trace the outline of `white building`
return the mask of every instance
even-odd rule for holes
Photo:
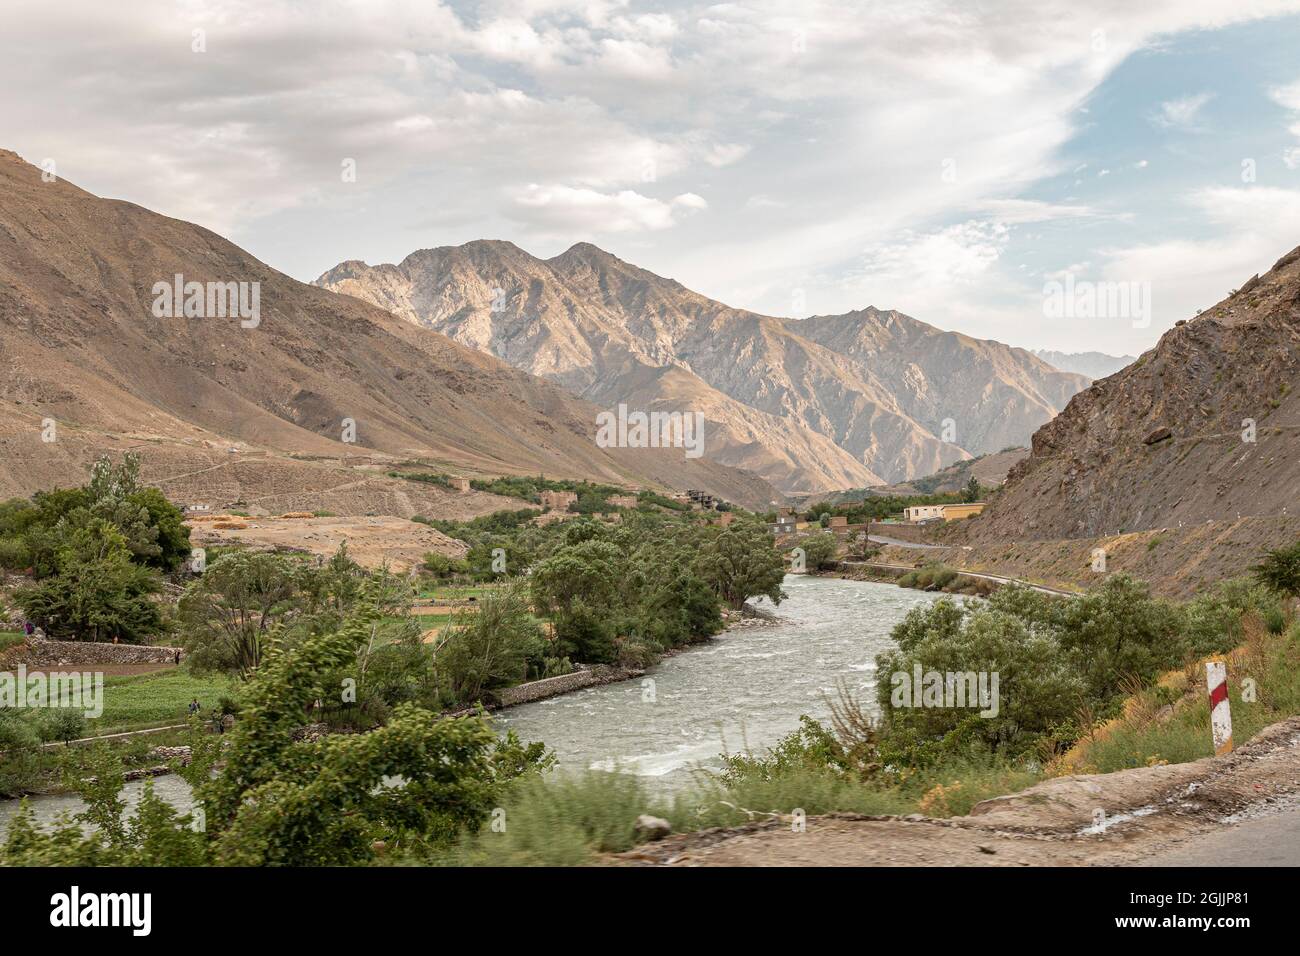
[[[904,508],[905,519],[910,522],[918,522],[930,519],[944,519],[944,505],[919,505]]]

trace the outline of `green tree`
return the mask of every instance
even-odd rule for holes
[[[807,570],[812,571],[819,570],[824,565],[834,559],[839,543],[837,537],[832,533],[815,533],[799,541],[799,545],[804,551]]]
[[[28,617],[52,637],[76,640],[103,641],[115,638],[128,643],[140,643],[165,629],[161,605],[153,598],[162,587],[156,573],[133,563],[121,531],[97,518],[86,527],[77,529],[64,538],[55,558],[55,574],[17,590],[14,599]]]
[[[178,603],[178,617],[185,632],[184,645],[192,666],[199,671],[222,671],[248,675],[258,667],[269,636],[290,615],[302,609],[303,599],[299,584],[301,569],[290,559],[270,553],[232,552],[220,556],[209,565],[201,578],[190,585]]]
[[[546,649],[546,642],[539,624],[531,615],[522,585],[514,585],[487,593],[479,604],[477,613],[457,617],[439,637],[435,645],[433,667],[438,681],[446,686],[456,704],[471,704],[481,699],[485,691],[526,680],[531,663],[541,662]]]
[[[983,493],[983,489],[976,477],[972,475],[963,490],[962,496],[965,503],[973,503],[979,501]]]
[[[773,535],[756,522],[743,521],[734,523],[704,543],[700,549],[696,565],[698,571],[727,605],[738,610],[748,598],[764,595],[778,605],[785,596],[781,586],[785,571],[782,556],[776,549]]]

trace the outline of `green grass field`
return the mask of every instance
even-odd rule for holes
[[[197,698],[202,707],[202,715],[208,716],[222,696],[238,699],[241,683],[233,678],[217,675],[196,677],[183,668],[146,674],[125,676],[108,676],[104,679],[102,716],[87,720],[86,736],[96,736],[169,725],[186,721],[190,701]]]

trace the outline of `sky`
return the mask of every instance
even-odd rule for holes
[[[279,270],[307,282],[344,259],[395,263],[419,248],[504,238],[543,258],[583,240],[730,305],[784,317],[841,313],[868,306],[897,309],[936,326],[1029,348],[1139,354],[1167,328],[1218,301],[1300,242],[1300,0],[1100,2],[837,2],[769,0],[717,4],[612,0],[134,0],[130,3],[6,0],[0,42],[0,144],[97,194],[126,200],[215,229]]]

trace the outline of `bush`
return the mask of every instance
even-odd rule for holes
[[[82,711],[70,708],[57,707],[51,709],[45,714],[40,726],[41,737],[44,741],[69,743],[86,735],[87,719]]]
[[[0,569],[12,571],[22,571],[30,567],[32,563],[32,553],[24,538],[0,538]]]
[[[487,593],[478,605],[478,613],[455,617],[439,640],[433,661],[436,678],[457,704],[465,705],[478,701],[486,691],[527,680],[530,668],[540,668],[547,646],[539,624],[530,613],[528,603],[521,587],[511,586]]]

